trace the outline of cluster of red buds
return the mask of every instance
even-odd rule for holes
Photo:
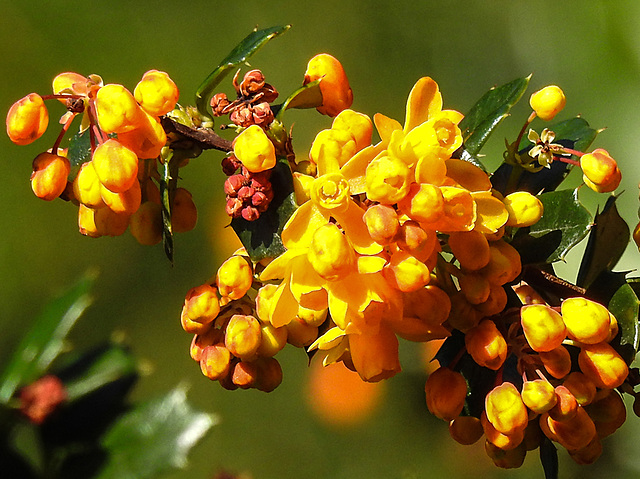
[[[225,93],[218,93],[213,96],[210,103],[213,115],[217,117],[225,115],[229,115],[231,122],[239,127],[247,127],[253,125],[268,127],[275,118],[269,104],[277,99],[278,93],[274,87],[266,82],[263,73],[259,70],[251,70],[245,74],[242,81],[238,84],[239,70],[233,80],[233,85],[237,93],[237,98],[231,102]]]
[[[258,218],[261,214],[267,210],[273,198],[273,194],[272,185],[270,181],[271,173],[271,169],[255,173],[252,173],[243,166],[241,166],[240,173],[236,174],[235,171],[226,180],[224,186],[224,190],[226,194],[226,204],[225,209],[227,214],[233,218],[241,217],[248,221],[252,221]],[[233,154],[223,160],[223,169],[226,173],[232,164],[238,165],[238,161]]]

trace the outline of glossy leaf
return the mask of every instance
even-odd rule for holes
[[[79,376],[65,382],[68,401],[72,402],[79,399],[100,389],[104,386],[125,377],[133,376],[137,376],[137,363],[132,354],[122,347],[114,345],[108,347],[97,352],[99,353],[92,356],[89,363],[86,357],[82,356],[82,374]]]
[[[87,274],[63,295],[49,303],[40,314],[20,343],[7,365],[0,379],[0,403],[5,404],[9,401],[19,387],[36,379],[42,375],[63,349],[64,340],[70,330],[91,302],[89,292],[94,280],[94,275]]]
[[[540,446],[540,459],[544,471],[545,479],[557,479],[559,474],[559,466],[557,449],[551,440],[544,436]]]
[[[322,105],[322,94],[319,85],[321,80],[319,79],[303,86],[294,91],[284,102],[280,107],[276,117],[280,121],[284,113],[287,109],[296,108],[300,109],[313,108]]]
[[[268,209],[256,221],[248,221],[240,217],[232,220],[231,225],[246,249],[251,259],[255,262],[265,258],[275,258],[285,251],[280,235],[287,221],[297,208],[294,190],[292,172],[286,159],[279,159],[271,176],[271,181],[274,193],[274,197]]]
[[[77,133],[70,138],[67,156],[72,167],[79,167],[84,163],[91,159],[91,154],[90,131],[87,129],[81,133]]]
[[[462,132],[464,148],[471,156],[477,155],[493,131],[508,114],[513,106],[519,101],[529,84],[530,76],[519,78],[499,87],[493,88],[483,95],[465,116],[459,125]]]
[[[527,230],[520,230],[514,239],[514,244],[523,255],[531,254],[538,255],[537,262],[552,262],[563,260],[569,250],[579,243],[587,234],[592,223],[591,213],[578,201],[578,194],[577,190],[568,190],[554,191],[538,195],[544,206],[544,213],[541,219]],[[539,255],[540,251],[544,252],[544,258]]]
[[[237,45],[208,77],[202,83],[196,92],[196,105],[199,112],[205,117],[209,117],[208,108],[208,103],[215,89],[226,76],[230,72],[246,62],[248,58],[255,53],[270,40],[280,35],[289,29],[291,25],[283,25],[260,30],[254,30]]]
[[[163,228],[162,237],[165,254],[173,266],[174,258],[174,244],[172,223],[171,219],[173,198],[177,188],[178,172],[181,158],[171,157],[166,159],[163,164],[162,177],[160,183],[161,205],[162,220]]]
[[[577,279],[577,286],[588,287],[602,271],[606,269],[611,270],[619,260],[627,247],[630,237],[630,231],[627,224],[618,213],[615,196],[609,196],[602,213],[597,212],[594,219],[594,224],[590,231],[587,245],[581,263]]]
[[[164,396],[139,406],[119,419],[103,437],[102,446],[107,453],[107,461],[103,469],[96,475],[96,479],[133,479],[156,478],[160,473],[173,468],[181,468],[186,465],[187,455],[191,449],[218,420],[215,416],[197,411],[188,404],[184,388],[178,387]]]
[[[612,344],[629,365],[634,360],[640,344],[639,310],[640,302],[636,293],[629,284],[625,284],[616,291],[607,307],[617,320],[619,330],[619,334]]]

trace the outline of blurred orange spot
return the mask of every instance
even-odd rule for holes
[[[306,399],[312,410],[320,420],[331,426],[338,427],[353,427],[363,423],[372,416],[381,403],[385,387],[382,382],[374,383],[368,383],[363,381],[358,374],[348,369],[341,363],[334,363],[324,367],[317,361],[311,365],[309,379],[306,389]]]

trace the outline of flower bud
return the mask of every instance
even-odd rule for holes
[[[433,223],[439,220],[444,213],[444,199],[439,187],[426,183],[413,183],[410,187],[408,193],[398,204],[400,210],[416,221],[423,223]]]
[[[251,287],[253,280],[253,268],[248,258],[240,255],[234,255],[227,259],[219,268],[216,275],[216,283],[221,296],[234,300],[243,297]]]
[[[258,320],[252,316],[236,314],[232,316],[227,325],[225,331],[225,345],[234,356],[244,360],[249,360],[254,358],[262,340],[260,324]]]
[[[459,283],[460,289],[464,294],[466,299],[472,304],[481,304],[488,300],[491,292],[491,285],[484,276],[477,274],[469,273],[471,274],[465,274],[459,277]]]
[[[555,388],[556,402],[553,408],[549,410],[549,416],[558,421],[565,421],[574,417],[579,406],[575,397],[568,388],[563,385],[560,385]]]
[[[114,193],[121,193],[131,188],[134,182],[137,182],[138,166],[138,158],[135,153],[123,145],[116,139],[109,139],[97,147],[92,158],[92,162],[97,175],[102,185]]]
[[[528,343],[533,350],[539,352],[545,352],[553,350],[561,345],[566,336],[566,331],[565,324],[561,315],[550,307],[544,304],[532,304],[521,307],[521,322],[524,333]]]
[[[522,227],[530,226],[536,223],[542,217],[543,211],[543,204],[537,197],[528,192],[522,191],[518,191],[507,195],[503,200],[509,214],[509,218],[506,224],[507,226]]]
[[[403,292],[410,292],[418,290],[428,284],[430,280],[430,272],[428,266],[409,253],[401,250],[393,253],[388,263],[383,270],[383,274],[388,283],[393,287]]]
[[[96,210],[94,215],[94,219],[97,231],[102,236],[120,236],[125,232],[129,225],[130,215],[117,213],[108,208],[101,208]]]
[[[446,367],[441,367],[429,375],[425,385],[426,400],[429,411],[437,417],[446,421],[450,421],[459,416],[462,411],[466,399],[467,391],[467,385],[465,379],[461,374]]]
[[[67,179],[70,172],[70,163],[68,159],[64,157],[50,153],[45,152],[38,155],[34,160],[32,164],[31,185],[33,191],[36,196],[47,201],[51,201],[60,196],[67,186]]]
[[[301,319],[296,317],[285,326],[287,330],[287,342],[295,347],[300,348],[306,347],[312,344],[318,337],[318,327],[309,325]]]
[[[192,194],[184,188],[177,188],[174,194],[173,199],[171,214],[172,225],[174,232],[179,233],[187,232],[193,230],[197,223],[198,214],[196,206],[192,198]]]
[[[561,313],[568,333],[571,338],[585,344],[595,344],[606,340],[609,336],[611,323],[609,311],[605,307],[598,303],[582,297],[575,297],[564,300],[561,306]]]
[[[80,203],[78,213],[78,220],[79,232],[83,235],[91,237],[96,238],[101,236],[96,227],[95,222],[95,210]]]
[[[571,458],[578,464],[582,465],[593,464],[601,455],[603,450],[601,442],[598,436],[595,436],[587,445],[582,448],[568,451]]]
[[[521,393],[522,399],[524,403],[529,409],[538,414],[542,414],[548,411],[556,405],[557,399],[555,389],[547,380],[541,379],[536,379],[538,380],[524,381]]]
[[[506,382],[496,387],[488,393],[485,399],[485,409],[488,420],[498,431],[506,435],[510,435],[519,430],[524,431],[528,421],[528,415],[527,410],[522,400],[520,393],[512,383]]]
[[[543,121],[551,121],[564,107],[566,103],[566,99],[562,89],[554,85],[550,85],[532,94],[530,98],[530,106]]]
[[[166,134],[159,120],[144,111],[137,127],[129,131],[118,134],[118,141],[124,146],[133,151],[139,159],[154,159],[160,156],[162,149],[165,145],[167,140]]]
[[[204,348],[201,354],[200,362],[201,372],[211,380],[218,380],[226,376],[229,372],[231,361],[231,355],[228,349],[223,344],[215,344]]]
[[[449,433],[454,440],[460,444],[465,445],[471,445],[478,441],[483,436],[483,430],[481,422],[479,419],[473,416],[456,416],[449,424]]]
[[[477,326],[469,330],[465,336],[465,345],[467,350],[477,364],[493,370],[498,370],[503,364],[507,356],[507,344],[503,336],[497,328],[494,322],[488,319],[484,319]]]
[[[161,205],[151,201],[146,201],[141,204],[139,209],[131,216],[130,223],[130,229],[131,233],[141,245],[154,245],[159,243],[162,239],[163,227]]]
[[[235,155],[248,171],[255,173],[267,170],[276,166],[276,160],[275,147],[269,139],[262,128],[256,125],[252,125],[247,128],[234,139],[233,146]]]
[[[106,206],[101,195],[101,184],[92,161],[83,163],[73,182],[73,190],[75,198],[81,203],[92,208],[101,208]]]
[[[271,357],[283,349],[287,342],[287,331],[286,327],[275,328],[269,323],[260,325],[261,331],[261,340],[258,352],[259,356],[264,357]]]
[[[380,204],[376,204],[369,207],[364,214],[363,219],[366,225],[370,235],[373,240],[382,245],[387,245],[393,241],[399,228],[398,216],[395,209],[390,206]]]
[[[127,190],[120,193],[113,192],[103,185],[101,187],[101,195],[104,202],[113,212],[131,215],[135,213],[141,204],[141,187],[139,181],[134,181],[132,186]]]
[[[619,386],[626,380],[628,373],[628,366],[622,358],[610,344],[604,343],[591,344],[583,346],[578,356],[578,363],[581,370],[596,386],[600,388],[611,389]]]
[[[539,353],[539,357],[548,373],[556,379],[560,379],[566,376],[571,370],[571,358],[568,350],[563,346],[561,345],[549,351],[543,351]]]
[[[12,105],[7,115],[6,122],[7,133],[12,142],[18,145],[26,145],[31,143],[42,136],[47,129],[49,118],[47,109],[41,96],[36,93],[31,93]]]
[[[515,430],[513,433],[507,435],[498,431],[488,419],[484,410],[481,416],[481,424],[485,435],[488,442],[502,450],[506,451],[515,449],[523,442],[525,434],[525,428]]]
[[[555,438],[561,445],[570,450],[580,449],[588,445],[596,435],[596,427],[584,408],[578,407],[574,416],[566,420],[555,420],[548,413],[540,417],[541,426],[544,432],[545,428],[541,423],[546,422],[548,429],[555,437]]]
[[[454,232],[449,235],[448,242],[450,249],[463,269],[475,271],[481,269],[489,263],[491,257],[489,244],[485,235],[475,230],[462,232]]]
[[[383,155],[377,157],[369,163],[366,169],[365,178],[365,188],[368,199],[379,202],[383,204],[392,205],[402,200],[409,192],[411,180],[411,175],[408,166],[401,160],[391,156]]]
[[[208,284],[203,284],[192,288],[187,292],[183,309],[188,317],[192,320],[204,323],[208,323],[214,320],[218,315],[220,311],[219,302],[216,288]]]
[[[580,159],[580,163],[583,173],[583,181],[592,189],[597,192],[604,193],[613,191],[619,186],[621,179],[621,173],[616,162],[605,149],[597,149],[590,153],[583,155]]]
[[[573,371],[563,380],[563,386],[567,388],[576,399],[576,400],[580,406],[585,406],[593,401],[596,395],[596,386],[586,375],[578,371]]]
[[[370,118],[366,115],[349,109],[345,109],[336,116],[332,123],[331,130],[341,130],[349,132],[355,141],[356,151],[359,151],[371,144],[371,141],[373,129],[373,124]]]
[[[426,230],[420,226],[418,222],[411,220],[407,220],[399,227],[396,237],[396,245],[402,250],[411,254],[421,261],[426,262],[432,255],[437,243],[437,233],[433,230]]]
[[[282,369],[278,361],[275,358],[267,357],[265,358],[259,358],[254,363],[257,369],[257,383],[256,385],[257,389],[263,392],[270,392],[276,389],[281,384],[283,376]]]
[[[238,361],[232,366],[232,370],[230,372],[231,382],[241,389],[249,389],[257,386],[258,380],[258,369],[255,364],[256,363],[245,361]]]
[[[505,469],[520,468],[524,462],[526,455],[526,450],[523,446],[519,446],[512,449],[505,450],[495,445],[488,441],[485,441],[485,452],[492,460],[496,466]]]
[[[109,84],[100,88],[96,94],[95,105],[98,122],[100,129],[105,133],[122,133],[136,129],[144,118],[144,114],[132,94],[123,86],[119,84]]]
[[[516,279],[520,273],[522,268],[521,264],[520,255],[514,247],[502,240],[498,240],[490,244],[490,259],[488,264],[478,271],[486,277],[489,282],[496,285],[503,285]]]
[[[134,90],[134,96],[137,101],[144,110],[151,115],[156,116],[164,115],[173,110],[178,100],[179,92],[177,87],[166,72],[155,70],[150,70],[145,73],[140,81],[136,86]]]
[[[313,235],[312,240],[307,253],[307,257],[314,270],[323,278],[329,281],[333,281],[345,278],[348,275],[355,270],[356,259],[354,251],[347,238],[335,224],[331,223],[320,226]]]
[[[375,382],[392,377],[401,370],[398,354],[398,340],[394,332],[388,327],[381,324],[377,332],[366,331],[361,334],[349,334],[349,345],[352,362],[355,369],[363,380],[369,382]]]
[[[320,88],[322,95],[322,105],[316,108],[319,113],[334,117],[342,111],[350,107],[353,101],[353,96],[348,79],[341,63],[335,58],[328,54],[320,54],[313,57],[308,63],[304,79],[304,84],[320,79]]]
[[[619,392],[615,390],[611,390],[606,396],[588,405],[585,409],[595,424],[598,437],[603,438],[612,434],[623,425],[626,419],[626,406]]]

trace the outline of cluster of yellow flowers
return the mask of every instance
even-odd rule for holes
[[[522,279],[522,259],[511,241],[515,230],[534,226],[544,215],[543,201],[528,191],[497,191],[488,172],[460,155],[463,148],[462,113],[444,108],[438,84],[429,77],[419,78],[409,94],[403,123],[379,113],[371,117],[351,109],[353,94],[341,63],[331,55],[321,54],[309,61],[303,84],[319,89],[322,99],[316,110],[333,118],[331,126],[317,134],[305,159],[296,159],[287,133],[270,104],[279,95],[258,69],[249,71],[240,83],[234,78],[237,98],[231,101],[223,94],[214,95],[210,103],[214,116],[229,115],[237,134],[223,163],[227,213],[237,222],[250,223],[275,210],[272,174],[283,161],[292,168],[290,191],[297,207],[277,233],[282,253],[254,259],[248,243],[223,263],[214,277],[187,292],[181,316],[182,329],[193,335],[190,353],[205,375],[228,389],[253,388],[270,392],[282,382],[282,370],[276,356],[289,342],[325,365],[341,362],[367,382],[377,382],[400,373],[399,339],[423,343],[450,338],[459,350],[451,357],[439,356],[440,366],[426,381],[426,402],[431,413],[449,422],[452,437],[466,445],[485,437],[486,453],[501,467],[519,467],[527,452],[550,440],[563,445],[578,463],[593,462],[601,452],[600,439],[618,429],[627,414],[618,390],[628,381],[629,367],[611,344],[618,334],[618,322],[605,306],[577,294],[548,302]],[[132,94],[120,84],[103,85],[101,77],[64,73],[53,79],[53,94],[45,98],[33,93],[15,103],[7,117],[7,133],[16,144],[27,144],[42,136],[49,122],[43,99],[55,98],[66,104],[62,132],[51,150],[35,158],[32,186],[37,196],[49,200],[59,197],[78,203],[80,231],[89,236],[122,234],[128,228],[143,245],[160,242],[163,230],[158,165],[170,161],[180,135],[166,134],[160,119],[175,109],[179,91],[166,73],[153,70],[146,73]],[[586,153],[554,143],[554,131],[527,132],[533,148],[521,151],[520,141],[534,118],[550,121],[567,103],[562,90],[553,84],[534,93],[530,99],[532,111],[515,143],[508,145],[507,163],[524,171],[539,171],[563,155],[565,161],[581,168],[585,185],[597,192],[614,192],[622,175],[615,160],[603,148]],[[90,157],[73,167],[59,146],[74,117],[84,112],[81,130],[90,136]],[[173,231],[185,231],[195,226],[196,210],[188,190],[176,188],[170,194]],[[486,381],[479,386],[464,374],[478,370]],[[190,131],[211,134],[207,125],[199,124]],[[172,112],[176,118],[186,115],[181,108]]]
[[[14,143],[22,145],[31,143],[43,135],[47,128],[49,115],[43,100],[57,99],[66,106],[67,111],[60,120],[62,130],[51,150],[37,156],[33,162],[32,189],[39,198],[49,201],[59,197],[79,205],[78,225],[81,233],[90,237],[122,235],[129,227],[134,237],[142,244],[157,244],[162,238],[161,202],[157,164],[168,138],[160,122],[160,117],[173,110],[178,99],[178,88],[166,73],[155,70],[147,71],[132,93],[120,84],[103,84],[102,78],[96,75],[83,76],[72,72],[61,73],[53,79],[53,94],[43,97],[33,92],[14,104],[8,113],[6,122],[8,135]],[[83,115],[79,133],[90,136],[90,157],[80,164],[71,165],[66,149],[60,149],[60,143],[77,115]],[[174,192],[172,209],[175,231],[188,231],[195,226],[197,213],[189,192],[183,188]]]

